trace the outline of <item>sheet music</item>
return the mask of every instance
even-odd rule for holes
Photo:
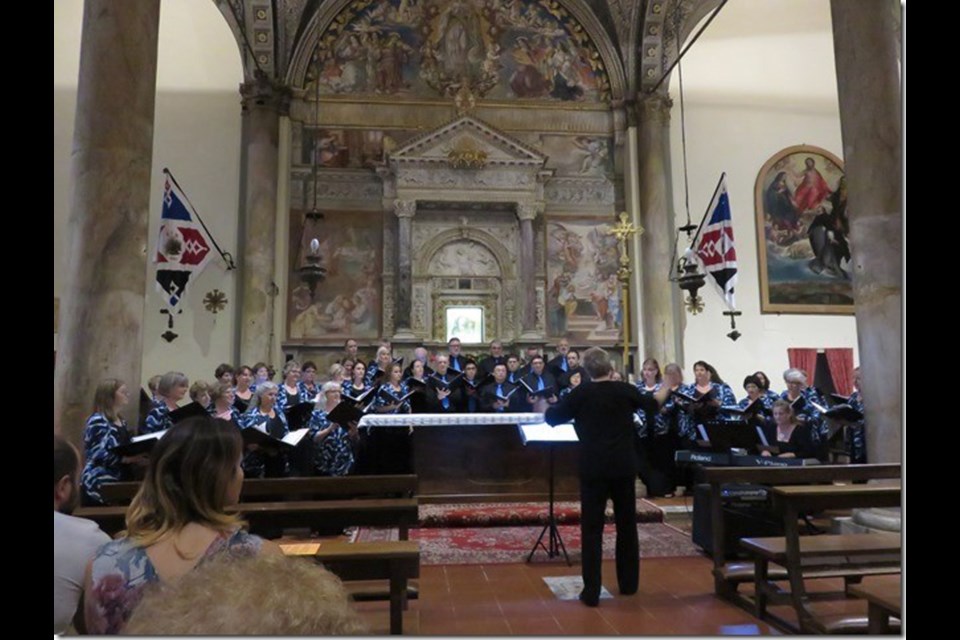
[[[537,423],[543,423],[543,414],[537,413],[501,413],[441,414],[371,414],[363,416],[359,423],[359,427],[459,426],[510,425]]]
[[[538,423],[524,424],[518,425],[522,441],[525,445],[531,442],[577,442],[579,441],[572,423],[565,423],[552,427],[543,421]]]

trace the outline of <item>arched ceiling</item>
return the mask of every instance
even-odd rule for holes
[[[683,42],[701,19],[722,0],[519,0],[520,4],[536,2],[563,27],[583,30],[583,38],[572,32],[574,45],[565,49],[566,53],[585,52],[587,59],[579,61],[589,65],[592,52],[596,53],[593,71],[601,71],[598,91],[608,100],[618,101],[649,89],[660,79],[677,54],[677,42]],[[366,0],[213,0],[233,30],[244,58],[246,77],[251,78],[257,69],[292,86],[303,86],[319,34],[327,34],[343,17],[362,18],[378,11],[374,5],[402,5],[412,18],[417,6],[432,4],[442,7],[457,2],[497,11],[514,4],[514,0]],[[517,15],[491,21],[488,11],[483,25],[502,31],[522,27],[511,22]],[[501,68],[513,69],[525,52],[500,51]],[[434,79],[441,92],[450,85],[451,69],[446,78]],[[408,27],[405,32],[407,45],[422,44]],[[435,33],[433,44],[435,51],[440,39]],[[490,46],[490,37],[481,35]],[[590,73],[584,72],[590,85]],[[529,92],[539,92],[535,86]]]

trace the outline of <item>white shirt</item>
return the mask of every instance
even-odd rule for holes
[[[109,536],[101,530],[95,522],[54,511],[54,634],[65,632],[73,620],[82,591],[86,565],[92,558],[98,547],[110,541]]]

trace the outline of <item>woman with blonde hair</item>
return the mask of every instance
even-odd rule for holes
[[[813,424],[799,420],[790,402],[781,399],[773,403],[773,421],[766,424],[762,427],[768,445],[776,450],[763,449],[760,454],[767,457],[776,454],[780,457],[823,458],[823,447],[817,439]]]
[[[118,412],[129,403],[129,398],[126,385],[118,379],[109,378],[100,382],[95,392],[92,415],[87,420],[83,436],[86,462],[81,476],[82,500],[84,505],[105,505],[106,503],[100,494],[100,487],[103,483],[118,482],[131,479],[131,465],[145,466],[147,456],[122,457],[113,452],[114,447],[130,443],[130,435],[125,421]]]
[[[88,567],[85,582],[85,616],[88,632],[94,634],[115,634],[123,632],[125,624],[147,589],[158,583],[170,583],[210,558],[226,553],[248,556],[263,552],[280,554],[276,545],[243,531],[241,520],[226,509],[238,503],[244,475],[241,466],[242,440],[236,427],[224,421],[203,417],[186,419],[171,428],[153,449],[145,478],[126,514],[126,530],[119,539],[110,542],[99,549]]]

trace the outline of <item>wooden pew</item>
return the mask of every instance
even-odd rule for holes
[[[902,585],[900,576],[886,576],[865,580],[862,584],[851,587],[850,591],[852,595],[866,599],[868,603],[868,633],[873,634],[887,634],[892,633],[890,621],[891,616],[902,617]]]
[[[722,496],[723,485],[739,483],[782,486],[840,482],[858,482],[882,479],[898,479],[902,476],[900,464],[870,464],[866,465],[824,465],[797,467],[706,467],[701,470],[703,480],[710,484],[710,497],[715,593],[751,611],[755,608],[753,601],[740,595],[737,591],[740,584],[754,581],[754,564],[743,562],[726,562],[725,523]],[[784,569],[771,568],[769,577],[786,579],[786,573]]]
[[[801,633],[831,633],[838,630],[834,624],[837,620],[826,621],[817,617],[810,609],[804,583],[803,551],[798,522],[800,514],[832,509],[842,509],[901,506],[901,489],[900,485],[875,485],[782,486],[771,489],[774,510],[784,518],[784,564],[790,584],[790,595],[798,620],[798,628]],[[834,554],[859,555],[875,551],[862,548],[869,543],[856,540],[867,534],[844,536],[835,544]],[[896,545],[899,549],[899,534],[890,534],[897,539]],[[768,584],[762,588],[768,591]]]
[[[241,503],[230,508],[227,512],[236,512],[248,522],[254,531],[265,526],[275,527],[334,527],[341,528],[358,525],[367,526],[398,526],[401,540],[408,540],[409,529],[418,523],[418,502],[416,498],[389,498],[385,499],[362,499]],[[126,505],[103,507],[84,507],[76,510],[73,515],[94,520],[109,535],[114,535],[125,528]]]
[[[301,499],[319,499],[339,497],[411,497],[417,493],[418,479],[416,475],[369,475],[334,477],[303,477],[260,479],[245,479],[241,493],[241,502],[261,501],[273,501],[295,496]],[[139,489],[141,482],[120,482],[116,483],[105,483],[101,488],[101,495],[112,505],[127,505]]]
[[[900,574],[901,536],[894,533],[875,533],[871,534],[852,534],[805,536],[799,538],[799,556],[801,564],[797,570],[802,574],[802,579],[843,577],[845,582],[845,592],[850,583],[872,575]],[[755,557],[755,615],[761,619],[767,619],[767,604],[793,600],[793,593],[784,594],[768,576],[768,564],[772,562],[785,567],[787,578],[791,577],[796,569],[790,565],[787,556],[788,538],[766,537],[762,538],[743,538],[740,544]],[[822,632],[835,633],[842,629],[822,627]],[[844,621],[846,627],[852,626],[853,622],[848,619]],[[817,594],[821,597],[833,594]]]
[[[285,554],[313,558],[344,581],[389,580],[390,634],[402,635],[402,612],[406,608],[407,588],[408,580],[419,577],[419,543],[411,541],[362,543],[324,542],[317,545],[306,544],[280,545]]]

